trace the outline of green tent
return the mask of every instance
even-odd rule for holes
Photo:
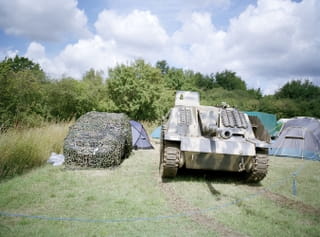
[[[245,111],[243,112],[250,116],[254,116],[258,117],[264,126],[265,128],[268,132],[270,136],[273,136],[276,131],[275,129],[277,125],[277,122],[276,115],[262,112],[250,111]]]

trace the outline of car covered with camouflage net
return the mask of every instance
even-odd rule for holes
[[[122,162],[124,158],[128,157],[132,149],[132,140],[131,127],[128,116],[124,114],[98,112],[92,111],[83,115],[71,126],[68,134],[64,142],[64,147],[65,165],[69,168],[104,168],[118,166]]]
[[[247,181],[252,182],[259,182],[266,176],[268,167],[268,152],[269,144],[256,138],[248,116],[244,113],[234,108],[231,108],[225,104],[217,107],[200,105],[200,100],[198,92],[178,91],[176,94],[175,105],[169,112],[165,118],[162,126],[160,152],[160,174],[162,178],[171,178],[175,177],[179,168],[209,170],[213,170],[239,172],[245,172]]]

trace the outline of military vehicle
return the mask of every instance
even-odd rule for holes
[[[164,118],[161,134],[160,151],[160,163],[159,170],[162,178],[174,178],[179,168],[193,169],[226,171],[239,172],[245,172],[245,177],[248,182],[259,182],[266,176],[268,167],[268,150],[269,144],[256,138],[248,116],[234,108],[231,108],[225,104],[216,107],[212,106],[201,106],[198,92],[178,91],[176,94],[175,105]]]

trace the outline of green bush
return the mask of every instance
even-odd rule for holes
[[[137,120],[142,120],[153,121],[158,119],[168,110],[167,106],[169,99],[164,95],[167,93],[161,73],[159,69],[155,68],[141,60],[137,60],[130,65],[119,65],[109,71],[109,78],[107,82],[108,91],[108,95],[116,107],[116,112],[122,112],[127,114],[131,118]]]

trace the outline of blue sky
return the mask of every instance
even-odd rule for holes
[[[71,76],[79,79],[90,68],[106,71],[119,63],[128,63],[140,57],[152,64],[159,60],[166,60],[172,66],[199,71],[205,74],[213,73],[227,69],[235,71],[246,82],[249,87],[260,88],[267,94],[274,92],[285,83],[293,79],[308,79],[320,86],[320,5],[319,0],[204,0],[200,1],[194,0],[119,0],[115,1],[107,0],[86,1],[82,0],[57,0],[53,1],[41,0],[0,0],[0,58],[17,55],[29,57],[40,64],[51,77]]]

